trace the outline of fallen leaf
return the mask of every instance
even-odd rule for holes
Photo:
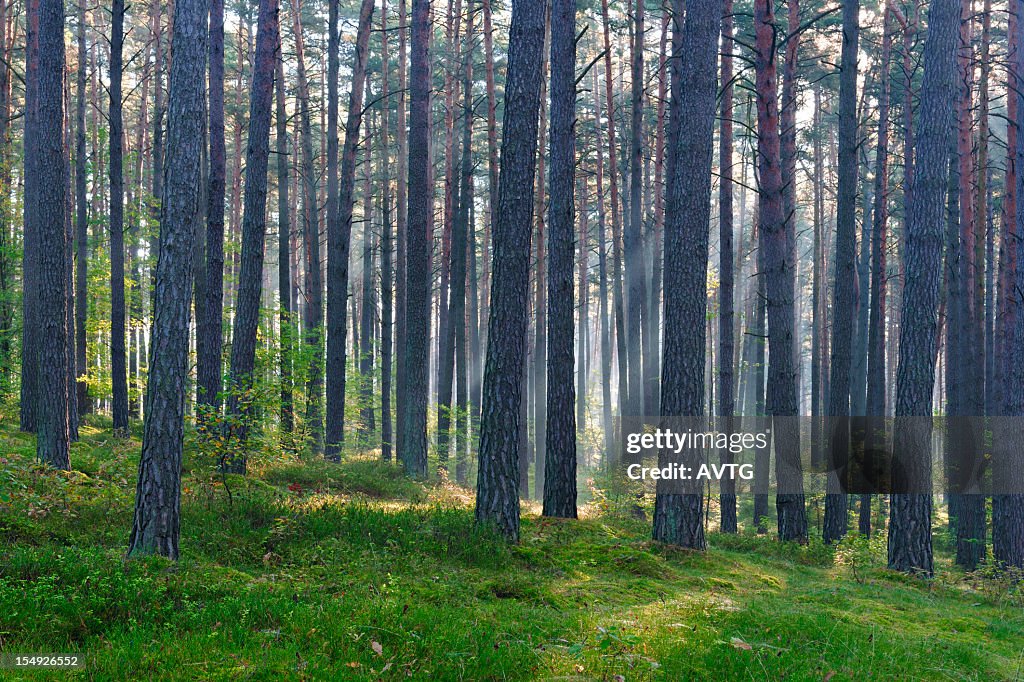
[[[382,645],[376,641],[371,641],[371,648],[377,656],[382,655],[383,651]]]
[[[731,639],[731,644],[735,649],[742,650],[752,650],[752,646],[736,636]]]

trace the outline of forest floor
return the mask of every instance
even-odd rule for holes
[[[107,423],[82,427],[82,441],[73,446],[73,473],[55,473],[35,465],[32,437],[16,432],[16,418],[0,421],[0,653],[80,652],[86,679],[171,679],[696,680],[1011,680],[1024,679],[1024,591],[996,575],[956,573],[945,553],[937,579],[928,581],[903,577],[884,570],[884,539],[848,541],[837,550],[820,545],[782,546],[769,536],[711,534],[706,554],[677,550],[650,542],[648,524],[597,493],[574,522],[542,519],[533,507],[524,514],[521,543],[512,547],[474,525],[471,492],[444,482],[421,484],[405,479],[397,468],[352,455],[340,466],[267,453],[253,458],[248,478],[230,477],[231,495],[190,439],[185,461],[180,561],[124,559],[131,522],[139,442],[112,440]],[[65,678],[67,673],[39,672],[32,679]]]

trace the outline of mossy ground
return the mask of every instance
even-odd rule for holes
[[[528,680],[540,679],[711,680],[1024,680],[1024,597],[1015,583],[992,575],[958,573],[940,556],[941,574],[929,582],[884,571],[884,540],[852,540],[835,550],[813,541],[806,547],[780,545],[771,536],[710,534],[708,553],[686,552],[650,542],[648,524],[607,500],[590,500],[578,522],[543,519],[525,505],[521,544],[512,547],[474,523],[471,492],[445,482],[419,483],[405,479],[397,468],[351,454],[341,465],[271,454],[254,458],[248,478],[229,477],[230,503],[222,480],[191,445],[186,453],[180,561],[126,560],[139,442],[113,440],[105,423],[85,426],[73,452],[73,474],[49,472],[34,463],[32,437],[17,433],[8,418],[0,426],[0,646],[2,652],[82,652],[85,679],[337,679]],[[65,678],[67,672],[17,673],[38,679]]]

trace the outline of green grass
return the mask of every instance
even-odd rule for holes
[[[526,506],[521,544],[512,547],[474,524],[471,493],[447,483],[412,483],[391,466],[351,455],[341,466],[264,453],[254,458],[249,478],[230,477],[231,504],[221,481],[192,446],[186,454],[180,562],[124,559],[131,518],[139,443],[112,440],[105,428],[85,427],[72,455],[76,472],[62,475],[34,465],[32,439],[0,423],[0,648],[5,652],[82,652],[90,679],[341,679],[526,680],[540,679],[721,680],[1007,680],[1024,679],[1024,598],[1016,585],[993,576],[957,574],[941,556],[941,577],[927,582],[884,571],[884,539],[845,542],[838,551],[814,542],[805,547],[781,545],[768,536],[711,534],[707,554],[688,552],[650,542],[648,526],[597,495],[578,522],[543,519]],[[67,674],[34,673],[39,680]]]

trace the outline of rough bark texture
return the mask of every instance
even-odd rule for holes
[[[222,369],[224,269],[224,218],[226,167],[226,153],[224,119],[224,0],[211,0],[209,26],[209,168],[206,215],[205,301],[198,302],[196,339],[197,351],[197,402],[213,412],[219,411],[222,387]]]
[[[793,419],[798,413],[797,386],[797,369],[794,362],[794,277],[783,209],[784,189],[782,181],[774,29],[774,11],[771,0],[757,0],[755,4],[756,51],[755,58],[758,122],[758,159],[761,183],[759,201],[760,247],[764,252],[763,274],[765,283],[770,358],[768,369],[768,407],[774,419],[773,435],[776,455],[776,480],[782,492],[777,495],[778,531],[781,540],[806,541],[807,525],[800,467],[799,432]]]
[[[69,381],[67,346],[68,264],[65,250],[70,246],[66,241],[67,170],[64,152],[64,94],[63,90],[65,61],[63,3],[58,0],[38,0],[38,69],[36,73],[37,119],[36,159],[30,168],[36,173],[38,232],[38,346],[34,349],[38,364],[38,389],[36,417],[38,460],[59,469],[70,470],[69,451],[70,436],[68,419]]]
[[[644,65],[643,50],[645,0],[635,0],[633,10],[631,65],[631,125],[629,218],[626,223],[624,232],[625,274],[628,291],[626,304],[627,322],[629,397],[627,407],[629,415],[638,416],[646,413],[644,402],[645,389],[643,381],[643,310],[646,297],[646,288],[643,275],[645,269],[642,236],[642,214],[643,116]]]
[[[494,260],[486,363],[484,378],[476,506],[476,519],[482,523],[492,523],[510,539],[519,540],[518,460],[520,411],[527,319],[524,301],[528,293],[532,210],[536,164],[537,133],[542,55],[544,39],[545,8],[530,0],[513,0],[508,72],[506,81],[498,207],[493,237]]]
[[[130,555],[160,554],[175,560],[178,556],[184,406],[188,372],[188,343],[193,245],[200,216],[201,164],[203,142],[207,24],[207,4],[199,0],[178,0],[175,4],[167,136],[167,156],[163,184],[165,192],[160,214],[159,258],[156,269],[153,338],[145,407],[146,416],[135,503],[134,519],[128,549]]]
[[[406,268],[405,348],[399,351],[405,353],[405,400],[402,418],[402,449],[400,453],[406,472],[417,477],[425,477],[427,473],[427,441],[426,428],[429,373],[433,208],[429,147],[430,115],[430,70],[428,49],[430,25],[429,18],[429,0],[413,0],[410,87],[411,101],[408,150],[408,210]]]
[[[382,66],[381,141],[381,168],[383,179],[382,185],[381,278],[381,457],[384,462],[392,461],[393,437],[393,426],[391,405],[394,325],[393,310],[394,287],[393,246],[391,195],[390,147],[389,134],[390,119],[389,93],[389,46],[387,0],[382,0],[381,11],[382,44],[381,53]]]
[[[338,38],[334,32],[337,16],[337,0],[332,0],[331,7],[335,17],[330,24],[334,51],[329,50],[328,103],[328,240],[327,347],[326,457],[335,461],[339,460],[344,431],[345,385],[347,323],[346,311],[349,283],[349,262],[357,149],[361,127],[368,44],[374,4],[372,0],[363,0],[360,12],[352,79],[341,164],[340,193],[335,182],[337,175],[337,118]]]
[[[290,433],[294,428],[294,410],[292,368],[292,349],[294,341],[291,296],[291,258],[290,239],[289,166],[285,81],[283,73],[283,55],[279,49],[277,68],[276,111],[275,115],[276,135],[278,210],[278,272],[280,335],[279,367],[280,371],[280,410],[281,428],[284,433]]]
[[[24,182],[23,193],[22,308],[22,348],[37,348],[39,344],[38,301],[39,289],[38,236],[38,174],[36,163],[39,157],[37,142],[39,49],[38,44],[39,14],[39,0],[29,0],[26,5],[26,32],[25,119],[23,131]],[[21,352],[19,429],[28,432],[35,431],[37,422],[38,370],[38,358],[34,352]]]
[[[125,5],[123,0],[114,0],[112,7],[110,54],[109,119],[110,245],[111,326],[111,363],[113,428],[115,433],[127,437],[128,425],[128,398],[126,356],[126,320],[124,242],[124,186],[123,182],[122,57]]]
[[[86,6],[84,0],[79,1],[77,39],[78,59],[76,101],[75,187],[76,203],[76,224],[75,231],[76,253],[75,288],[75,343],[76,369],[79,376],[77,383],[77,402],[79,415],[89,412],[87,376],[87,320],[88,302],[86,290],[88,279],[88,219],[86,137],[86,87],[87,79]]]
[[[731,42],[733,31],[733,0],[724,0],[721,27],[723,45],[721,60],[721,82],[722,86],[719,156],[720,190],[719,199],[719,271],[720,283],[719,296],[718,413],[723,419],[723,431],[729,431],[734,410],[734,377],[733,370],[735,358],[734,340],[733,205],[733,75],[732,51],[736,48]],[[734,478],[723,477],[720,485],[721,531],[732,533],[737,532],[737,514]],[[731,462],[732,456],[728,449],[723,449],[720,455],[723,464]]]
[[[232,435],[244,442],[253,416],[251,406],[256,345],[263,277],[268,165],[270,149],[270,127],[278,43],[278,0],[260,0],[257,24],[256,50],[250,102],[246,160],[242,245],[236,308],[232,342],[227,415],[233,421],[228,425]],[[244,473],[245,458],[232,464]]]
[[[664,319],[665,325],[660,413],[667,417],[704,415],[704,378],[707,320],[707,276],[714,122],[716,106],[716,52],[722,16],[722,0],[709,0],[688,7],[681,45],[682,64],[680,88],[673,90],[673,96],[686,95],[677,108],[680,116],[676,146],[670,151],[686,164],[678,164],[667,195],[668,205],[665,239]],[[653,536],[655,540],[701,550],[706,548],[703,520],[704,501],[699,484],[690,489],[667,491],[664,482],[659,481],[654,513]],[[687,453],[687,465],[693,466],[696,453]],[[659,460],[666,464],[667,453],[659,453]]]
[[[832,331],[828,412],[833,417],[830,435],[828,472],[823,539],[827,542],[837,541],[846,533],[848,512],[844,481],[851,433],[845,420],[850,414],[850,401],[852,352],[851,343],[853,332],[851,325],[855,310],[855,261],[857,173],[857,56],[859,37],[859,0],[846,0],[843,4],[843,40],[840,71],[839,120],[839,156],[835,270],[835,285],[833,295],[834,321]]]
[[[575,147],[576,89],[575,76],[576,0],[553,0],[551,15],[550,60],[551,76],[550,141],[550,195],[548,237],[548,272],[547,301],[548,305],[547,392],[547,422],[544,470],[543,515],[576,519],[576,471],[577,463],[574,372],[574,287],[573,283],[575,232]]]
[[[895,450],[901,453],[906,470],[898,473],[895,483],[929,484],[931,476],[931,421],[920,417],[931,417],[937,336],[936,332],[942,250],[942,227],[947,175],[947,160],[952,140],[953,112],[951,107],[956,95],[955,68],[960,3],[956,0],[934,0],[929,7],[928,35],[924,50],[924,77],[921,94],[913,192],[908,208],[906,254],[897,375]],[[932,495],[917,492],[892,494],[889,523],[888,564],[891,569],[932,575],[933,570],[931,531]]]

